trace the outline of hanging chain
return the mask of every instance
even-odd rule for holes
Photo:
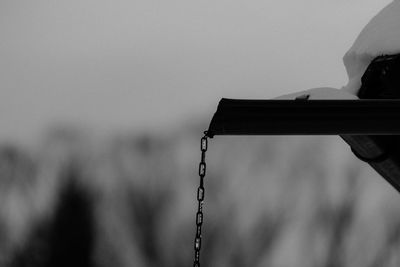
[[[200,267],[200,253],[202,237],[201,235],[203,220],[203,206],[205,190],[204,189],[204,179],[206,172],[206,165],[205,158],[208,145],[207,133],[205,131],[205,136],[201,138],[201,143],[200,147],[201,151],[201,160],[199,166],[200,185],[197,190],[197,195],[198,207],[196,215],[196,233],[194,242],[194,246],[195,254],[193,267]]]

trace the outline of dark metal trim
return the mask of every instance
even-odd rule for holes
[[[281,100],[244,100],[222,99],[207,131],[209,137],[216,135],[400,135],[400,100],[309,100],[305,101]]]
[[[400,192],[400,100],[307,100],[303,101],[295,100],[244,100],[222,99],[206,133],[209,138],[218,135],[340,135],[349,145],[356,156],[370,165],[395,188]]]

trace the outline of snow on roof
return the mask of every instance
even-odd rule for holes
[[[343,89],[351,93],[356,95],[361,85],[361,78],[368,66],[375,57],[382,55],[388,55],[400,53],[400,0],[395,0],[375,16],[365,27],[361,32],[353,45],[345,55],[343,59],[349,78],[349,82]]]

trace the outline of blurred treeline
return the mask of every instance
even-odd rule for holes
[[[198,183],[197,169],[200,158],[199,143],[203,127],[188,125],[176,132],[165,134],[120,135],[106,140],[97,140],[80,132],[66,128],[53,131],[34,150],[3,143],[0,149],[0,266],[92,266],[107,267],[156,266],[175,267],[192,266],[194,232],[195,228],[196,190]],[[202,266],[218,267],[229,266],[297,266],[346,267],[400,266],[400,196],[367,165],[356,160],[345,143],[338,137],[216,137],[211,140],[207,157],[208,164],[206,182],[205,222],[202,249]]]

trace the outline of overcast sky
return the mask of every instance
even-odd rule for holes
[[[178,125],[181,120],[197,115],[211,116],[220,97],[241,98],[270,98],[282,94],[314,87],[327,86],[340,87],[346,83],[347,77],[342,62],[342,57],[368,20],[391,1],[378,0],[287,0],[283,1],[237,0],[162,0],[113,0],[25,1],[1,0],[0,8],[0,140],[34,140],[44,128],[55,122],[76,123],[105,133],[123,129],[137,131],[144,129],[161,129],[170,125]]]

